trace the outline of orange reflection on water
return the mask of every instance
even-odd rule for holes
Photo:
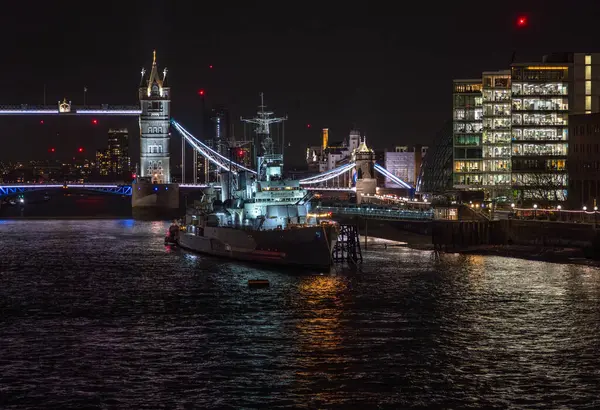
[[[296,330],[298,351],[296,355],[297,367],[302,370],[296,372],[295,382],[299,390],[313,391],[314,393],[301,396],[305,408],[318,408],[342,405],[346,399],[346,394],[336,389],[329,389],[325,387],[332,384],[337,385],[344,382],[347,377],[346,373],[352,359],[347,356],[347,345],[349,341],[345,340],[350,333],[341,317],[347,310],[348,283],[345,277],[323,275],[306,278],[299,286],[298,308],[301,309],[301,318],[296,323]]]
[[[339,357],[333,352],[341,343],[342,339],[339,333],[340,323],[340,316],[343,311],[343,301],[339,294],[346,289],[346,283],[341,278],[333,276],[316,276],[305,279],[299,286],[299,306],[304,312],[303,318],[297,322],[300,349],[306,354],[300,360],[311,362],[312,360],[339,361]]]

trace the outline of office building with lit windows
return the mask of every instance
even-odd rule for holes
[[[484,72],[482,76],[482,104],[483,108],[482,151],[482,188],[485,194],[485,199],[494,200],[510,196],[511,182],[511,77],[510,70],[492,72]]]
[[[115,177],[117,181],[126,180],[130,180],[131,169],[129,151],[129,136],[128,129],[124,128],[122,129],[109,129],[108,134],[108,143],[107,150],[109,166],[109,174]]]
[[[526,202],[539,201],[543,203],[554,203],[566,201],[568,196],[568,173],[567,160],[569,135],[568,130],[568,119],[570,114],[589,114],[600,110],[600,68],[595,70],[593,62],[600,63],[600,54],[568,53],[558,53],[544,56],[541,63],[515,63],[511,65],[512,93],[512,174],[513,194],[518,202]]]
[[[480,190],[482,186],[482,131],[483,125],[482,120],[483,116],[482,99],[482,82],[480,78],[471,80],[454,80],[453,85],[453,134],[454,168],[453,183],[454,187],[463,190]]]
[[[110,157],[109,153],[107,149],[98,149],[96,153],[95,163],[97,175],[104,178],[109,176],[110,168]]]
[[[465,191],[482,190],[486,199],[504,199],[521,203],[551,204],[566,201],[568,196],[568,171],[569,115],[600,113],[600,53],[556,53],[544,56],[541,61],[525,63],[519,62],[512,63],[509,71],[483,72],[481,83],[482,131],[480,135],[476,132],[478,107],[477,101],[477,80],[454,80],[453,123],[453,188]]]

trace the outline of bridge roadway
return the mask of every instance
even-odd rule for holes
[[[77,184],[68,183],[64,184],[6,184],[0,185],[0,198],[1,198],[31,191],[62,189],[84,189],[121,195],[132,196],[132,186],[129,184],[109,184],[95,183]],[[210,187],[212,185],[198,184],[179,184],[180,189],[198,189]],[[212,186],[213,188],[220,189],[220,186]],[[159,189],[158,185],[155,189]]]

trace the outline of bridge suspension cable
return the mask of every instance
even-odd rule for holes
[[[394,182],[395,183],[404,188],[411,189],[413,189],[413,187],[396,176],[380,165],[376,163],[375,163],[374,167],[376,171],[377,171]]]
[[[187,142],[203,156],[211,162],[224,170],[236,173],[241,170],[249,172],[253,174],[257,174],[257,172],[233,161],[212,149],[188,132],[183,126],[173,119],[171,119],[171,123]]]
[[[355,163],[349,163],[333,169],[318,175],[300,180],[299,182],[301,185],[314,184],[324,182],[339,176],[355,167]]]

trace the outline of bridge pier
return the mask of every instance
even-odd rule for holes
[[[143,220],[164,220],[173,219],[181,217],[179,209],[179,184],[153,184],[148,181],[141,181],[132,183],[132,215],[134,219]]]

